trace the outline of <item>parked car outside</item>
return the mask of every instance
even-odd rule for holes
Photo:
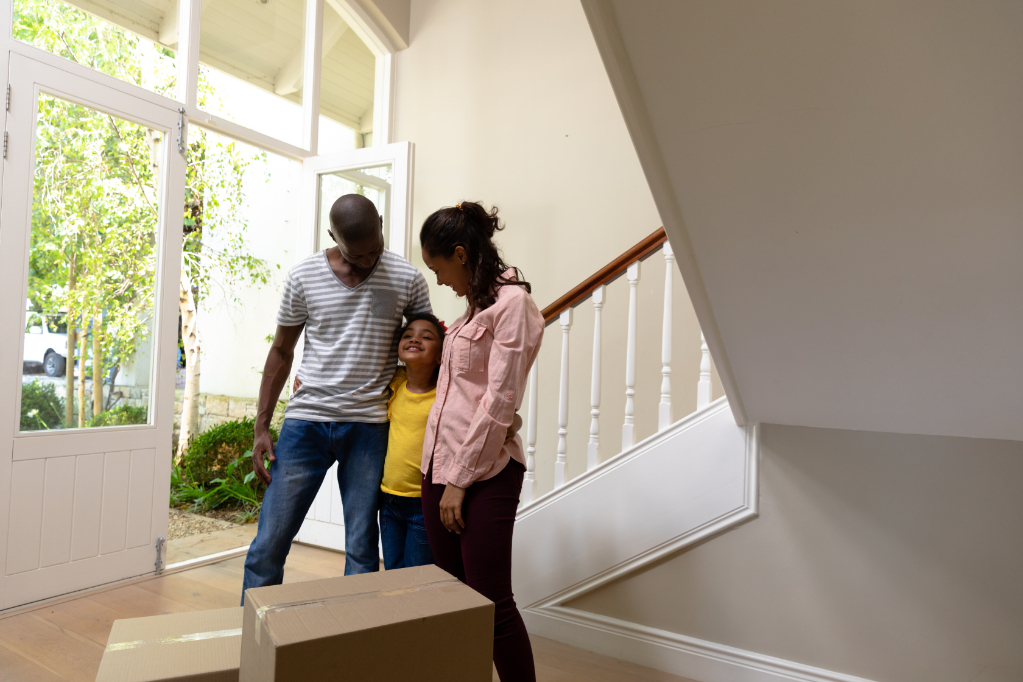
[[[30,312],[27,318],[23,356],[23,362],[27,364],[41,364],[46,375],[52,377],[57,377],[65,375],[66,369],[66,356],[67,342],[66,323],[58,321],[57,317],[42,315]]]

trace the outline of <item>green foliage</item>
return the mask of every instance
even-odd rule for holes
[[[124,29],[59,0],[15,0],[13,34],[15,38],[120,79],[169,96],[174,95],[176,75],[173,52],[139,37]]]
[[[194,510],[197,505],[201,506],[201,500],[205,492],[203,487],[189,481],[178,464],[172,465],[171,478],[170,503],[173,507],[184,508],[191,505]]]
[[[34,381],[23,384],[22,391],[20,425],[21,431],[58,429],[64,426],[63,421],[65,410],[64,400],[57,393],[56,384],[47,382]]]
[[[237,301],[236,292],[246,285],[268,284],[271,270],[266,262],[251,255],[246,238],[247,224],[242,209],[246,199],[244,191],[245,178],[254,162],[265,168],[266,154],[198,127],[190,130],[184,216],[183,265],[198,301],[208,295],[212,287],[218,286]],[[200,71],[200,103],[214,96],[206,80],[204,71]]]
[[[239,504],[249,507],[259,506],[262,494],[257,482],[251,463],[252,451],[248,450],[242,456],[228,464],[224,475],[211,481],[202,503],[211,509],[230,503]]]
[[[124,425],[129,425],[146,424],[148,420],[148,409],[145,407],[138,407],[123,405],[101,413],[92,418],[87,426],[92,427],[100,427]]]
[[[230,464],[244,457],[244,452],[252,450],[254,438],[254,420],[249,417],[240,420],[230,421],[211,427],[189,442],[181,463],[185,476],[191,481],[203,486],[207,486],[217,479],[225,476]],[[252,471],[251,459],[247,459],[241,466],[240,474],[243,478]],[[270,431],[273,442],[277,441],[277,431],[271,428]]]
[[[204,485],[192,481],[180,466],[175,465],[172,470],[170,502],[172,506],[189,509],[194,512],[211,510],[227,506],[242,507],[236,516],[236,521],[243,523],[251,522],[258,514],[261,504],[263,492],[251,464],[252,451],[248,450],[239,457],[228,463],[221,476]]]

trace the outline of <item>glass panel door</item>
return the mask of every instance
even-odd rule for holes
[[[342,195],[352,193],[364,195],[373,201],[384,222],[385,247],[405,258],[409,257],[411,229],[411,195],[414,148],[409,141],[376,147],[365,148],[337,154],[317,156],[303,161],[303,228],[300,232],[299,257],[332,247],[334,243],[329,234],[329,211],[335,200]]]
[[[0,326],[0,347],[13,350],[0,355],[0,489],[11,491],[9,505],[0,505],[0,609],[154,571],[157,564],[156,540],[166,534],[174,389],[178,276],[180,264],[184,161],[176,146],[178,115],[172,110],[15,54],[11,56],[11,106],[7,121],[9,144],[2,194],[0,284],[10,295],[0,300],[0,313],[10,324]]]
[[[156,262],[160,180],[164,168],[162,132],[42,91],[37,100],[29,264],[26,276],[26,328],[23,344],[23,374],[19,428],[21,432],[152,423],[149,411],[152,333],[156,296]]]
[[[303,163],[303,213],[296,262],[306,256],[333,246],[334,242],[329,233],[329,210],[338,197],[351,193],[364,195],[373,201],[383,219],[385,243],[387,249],[407,259],[413,245],[411,241],[411,195],[414,148],[411,143],[403,142],[383,146],[360,149],[341,154],[315,157]],[[322,486],[308,512],[297,539],[304,543],[344,551],[344,520],[336,473],[332,468],[325,477]],[[294,366],[296,371],[300,362],[300,344]]]

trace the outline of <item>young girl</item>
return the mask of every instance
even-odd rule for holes
[[[421,495],[422,475],[420,471],[427,420],[436,396],[436,387],[445,330],[442,324],[432,314],[420,313],[411,316],[400,333],[398,356],[405,366],[398,368],[390,384],[392,394],[388,404],[389,438],[381,486],[380,517],[382,545],[385,570],[431,564],[433,559],[424,523]]]

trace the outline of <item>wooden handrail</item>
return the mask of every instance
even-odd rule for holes
[[[631,264],[644,259],[656,251],[667,241],[665,230],[661,227],[619,256],[541,311],[546,324],[550,324],[560,316],[562,312],[581,303],[599,286],[609,284],[623,274]]]

